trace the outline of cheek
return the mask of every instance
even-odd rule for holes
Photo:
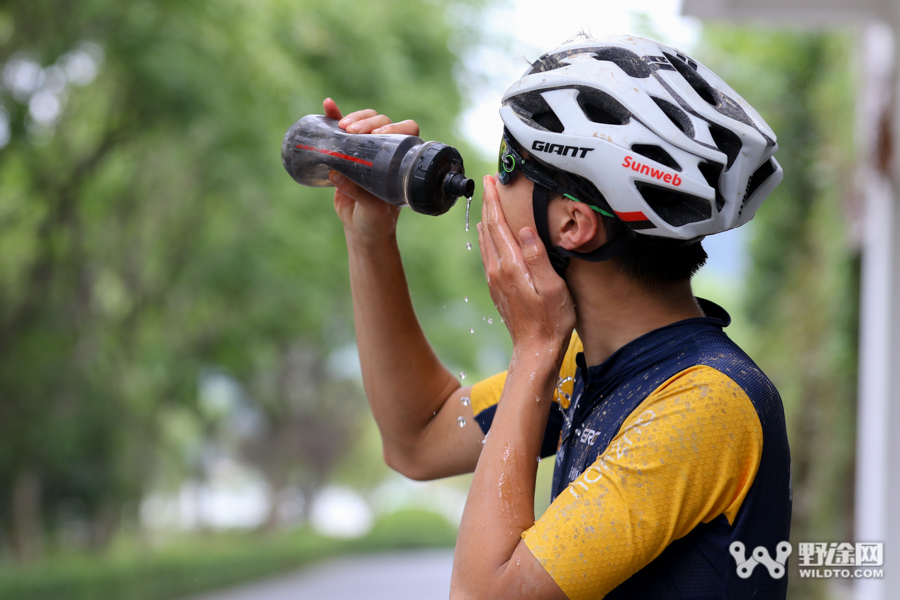
[[[528,193],[518,193],[500,194],[500,203],[511,231],[518,237],[518,232],[524,227],[535,228],[531,196],[530,192]]]

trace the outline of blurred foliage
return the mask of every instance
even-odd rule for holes
[[[330,191],[298,187],[281,168],[278,153],[283,132],[302,114],[321,112],[321,99],[332,95],[346,112],[372,106],[398,119],[416,118],[425,138],[459,144],[452,133],[462,102],[453,76],[461,61],[450,48],[463,48],[478,31],[452,29],[444,6],[427,0],[370,3],[267,0],[200,0],[196,2],[0,0],[0,122],[0,186],[0,493],[4,546],[30,558],[69,521],[88,523],[87,545],[103,547],[125,518],[133,520],[145,488],[159,477],[159,464],[188,464],[186,475],[202,476],[203,452],[168,443],[195,429],[216,438],[222,425],[199,405],[198,381],[217,369],[239,383],[242,399],[261,418],[256,439],[236,446],[259,463],[276,485],[327,473],[356,432],[360,391],[336,382],[327,360],[353,339],[345,250],[340,223],[333,214]],[[477,347],[504,348],[500,327],[469,335],[469,327],[491,307],[476,252],[466,253],[462,205],[440,220],[404,213],[400,235],[414,296],[441,355],[461,370],[477,364]],[[454,3],[454,17],[477,14],[478,1]],[[261,460],[278,452],[290,457],[283,465]],[[184,426],[185,414],[198,424]]]
[[[854,90],[854,38],[851,34],[710,27],[705,32],[704,62],[726,80],[760,112],[777,134],[780,148],[777,157],[785,170],[785,180],[755,216],[751,248],[751,266],[744,294],[744,308],[753,328],[749,352],[780,390],[785,406],[792,457],[793,499],[792,541],[852,541],[859,277],[858,253],[852,242],[848,207],[854,195]],[[790,585],[790,598],[827,598],[826,581],[800,580],[794,568]]]
[[[222,534],[178,541],[158,550],[139,547],[132,543],[122,543],[100,557],[89,558],[83,555],[59,555],[39,565],[25,568],[8,566],[0,569],[0,597],[11,600],[166,600],[218,589],[279,574],[336,556],[398,549],[454,547],[457,530],[441,516],[423,511],[401,511],[382,516],[368,535],[359,539],[339,540],[324,538],[305,528],[266,537],[249,534]]]
[[[452,524],[444,517],[435,513],[420,509],[404,509],[384,516],[376,522],[372,530],[365,538],[371,543],[375,543],[381,548],[394,548],[398,549],[409,548],[436,547],[442,546],[449,547],[455,546],[458,528]]]

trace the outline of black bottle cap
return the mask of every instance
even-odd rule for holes
[[[464,174],[451,172],[446,175],[443,182],[442,189],[447,195],[456,197],[463,196],[471,198],[474,192],[475,184],[473,180],[466,178]]]
[[[474,182],[465,178],[462,157],[455,148],[441,143],[434,143],[424,150],[419,157],[409,180],[408,198],[410,207],[417,212],[436,216],[446,213],[455,203],[460,195],[471,196],[474,191]]]

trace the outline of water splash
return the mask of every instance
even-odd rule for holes
[[[459,376],[461,380],[465,380],[466,376],[466,374],[465,372],[461,372],[460,371]]]
[[[470,220],[469,221],[470,208],[472,199],[470,196],[467,200],[466,208],[465,223],[465,231],[468,232],[470,228],[470,224],[469,226]]]
[[[471,403],[470,398],[464,396],[460,398],[460,401],[463,406],[469,406]]]
[[[560,409],[567,425],[571,428],[572,422],[568,414],[570,412],[574,413],[574,408],[571,404],[571,396],[563,391],[562,386],[566,383],[574,381],[573,377],[568,377],[564,378],[558,377],[557,388],[558,397],[560,400]],[[564,396],[570,403],[569,410],[563,409],[561,400]]]
[[[562,386],[567,383],[575,381],[572,377],[563,378],[559,377],[557,385],[557,390],[560,397],[565,397],[569,401],[571,400],[571,396],[563,391]]]
[[[466,425],[466,421],[465,417],[461,416],[459,416],[457,422],[459,427],[461,428],[465,426]]]
[[[487,323],[490,324],[492,324],[493,321],[492,318],[488,318],[490,319],[487,319]]]

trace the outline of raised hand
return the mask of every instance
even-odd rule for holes
[[[484,267],[492,298],[504,319],[516,350],[531,349],[536,352],[549,351],[557,362],[561,361],[575,324],[574,305],[564,280],[557,275],[550,264],[546,250],[533,229],[526,227],[519,232],[520,244],[511,232],[499,201],[495,177],[484,177],[483,221],[478,225],[479,241]]]
[[[343,224],[349,241],[374,242],[393,236],[400,209],[379,199],[342,175],[332,170],[329,177],[337,189],[334,197],[335,209]],[[339,121],[339,126],[350,133],[363,134],[373,133],[382,134],[391,133],[409,135],[419,135],[418,123],[411,120],[394,123],[386,116],[371,109],[362,110],[351,113],[344,117],[334,100],[327,98],[323,104],[325,116]]]

